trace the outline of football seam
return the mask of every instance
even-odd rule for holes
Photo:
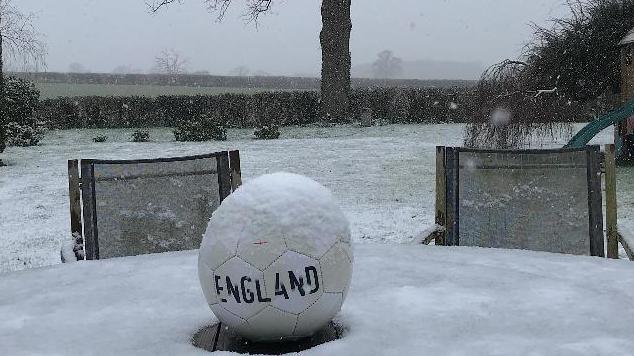
[[[218,303],[220,307],[221,308],[228,313],[238,318],[244,322],[248,322],[246,321],[248,320],[234,313],[226,308],[220,303]],[[241,323],[240,325],[242,325]]]
[[[346,287],[344,287],[341,291],[337,291],[329,292],[326,290],[326,286],[324,282],[324,289],[323,293],[343,293],[344,290],[345,292]],[[322,274],[322,281],[326,279],[323,278],[323,272],[324,268],[323,268],[321,259],[317,261],[320,265],[320,271]],[[348,256],[344,249],[341,249],[341,250],[348,259],[349,260]],[[330,250],[336,246],[338,245],[336,244],[323,256],[326,256],[330,251]],[[350,261],[351,266],[352,265],[352,261]],[[350,283],[349,281],[348,285]]]
[[[320,297],[314,302],[309,305],[306,309],[299,314],[297,316],[297,320],[298,320],[293,331],[293,334],[294,336],[297,328],[297,325],[301,316],[301,314],[305,312],[311,307],[317,303],[323,296],[325,294],[332,294],[334,295],[339,294],[342,300],[341,304],[342,306],[344,301],[343,296],[343,292],[326,292],[324,291]]]
[[[288,246],[286,243],[285,239],[282,239],[283,244],[284,242],[284,247],[285,247],[284,251],[262,270],[263,273],[283,256],[288,251]]]

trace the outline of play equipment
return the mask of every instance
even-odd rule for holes
[[[209,219],[212,213],[228,195],[241,184],[239,151],[224,151],[205,155],[171,158],[132,160],[102,160],[86,159],[69,161],[69,189],[71,220],[71,231],[77,239],[84,242],[85,258],[91,260],[172,251],[195,249],[199,247]]]
[[[339,311],[347,294],[352,274],[352,252],[349,223],[330,192],[317,182],[302,176],[286,173],[276,173],[257,178],[242,186],[226,199],[211,218],[199,252],[198,269],[201,285],[208,304],[220,322],[251,341],[288,341],[309,337],[323,329]]]
[[[620,123],[630,118],[634,117],[634,100],[631,100],[618,109],[608,114],[589,123],[576,134],[573,137],[563,148],[581,148],[585,146],[600,132],[609,127]],[[615,135],[615,142],[617,153],[617,157],[621,155],[619,153],[622,149],[622,141],[619,135]]]
[[[634,55],[634,28],[616,45],[620,48],[621,93],[619,98],[624,105],[618,109],[602,117],[592,121],[576,134],[568,143],[564,148],[580,148],[588,144],[593,137],[603,130],[610,126],[615,125],[616,127],[615,133],[616,159],[620,161],[625,160],[630,160],[634,156],[634,98]],[[627,121],[631,117],[633,121]]]
[[[606,209],[608,229],[608,257],[616,258],[618,254],[616,226],[616,204],[614,154],[614,145],[608,145],[604,156],[597,145],[575,149],[541,150],[484,150],[450,147],[437,147],[436,223],[444,228],[435,241],[437,245],[458,246],[471,246],[524,249],[581,255],[604,256],[603,214],[601,178],[602,171],[601,167],[605,165],[606,179]]]

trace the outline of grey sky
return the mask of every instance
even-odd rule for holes
[[[318,37],[320,28],[320,0],[278,0],[271,14],[262,18],[257,29],[251,24],[246,24],[240,16],[244,9],[242,0],[235,0],[223,23],[214,22],[215,17],[207,12],[202,0],[185,0],[154,15],[149,14],[143,0],[14,0],[15,5],[25,11],[32,11],[38,14],[37,26],[46,36],[49,52],[47,59],[49,71],[67,71],[69,63],[78,62],[94,72],[111,72],[116,66],[127,65],[147,71],[153,64],[154,58],[163,48],[173,48],[187,58],[189,71],[207,70],[215,74],[225,74],[236,66],[245,65],[251,69],[286,75],[319,73],[321,56]],[[566,12],[561,0],[352,0],[353,29],[351,47],[353,65],[372,61],[380,50],[389,49],[405,60],[423,59],[477,62],[487,65],[509,57],[517,56],[530,36],[529,22],[544,24],[548,19]]]

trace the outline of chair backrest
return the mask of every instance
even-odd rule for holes
[[[69,179],[71,210],[71,227],[74,234],[81,233],[83,237],[86,259],[100,259],[170,251],[197,249],[212,213],[220,204],[240,183],[239,151],[224,151],[205,155],[185,157],[139,160],[102,160],[86,159],[69,161]]]
[[[598,146],[588,146],[580,149],[536,150],[487,150],[447,147],[437,147],[437,223],[445,227],[444,239],[440,244],[535,250],[582,255],[604,256],[603,214],[602,209],[601,166],[603,157]]]

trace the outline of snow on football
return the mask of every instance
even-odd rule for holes
[[[259,177],[242,186],[226,199],[211,218],[199,252],[198,272],[204,295],[212,311],[221,322],[233,328],[243,336],[255,341],[294,339],[310,336],[330,322],[341,308],[349,287],[352,273],[352,254],[349,223],[328,190],[313,180],[296,174],[278,173]]]

